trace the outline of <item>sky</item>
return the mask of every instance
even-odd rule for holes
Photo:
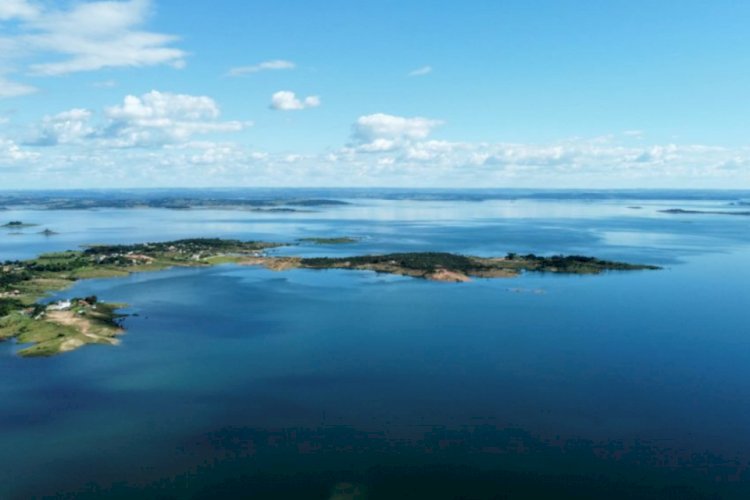
[[[0,189],[167,187],[330,187],[735,188],[750,188],[750,1],[682,1],[394,0],[214,0],[208,3],[173,0],[71,1],[64,0],[0,0]]]

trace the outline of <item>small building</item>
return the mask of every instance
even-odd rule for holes
[[[67,300],[63,301],[59,301],[55,303],[51,304],[47,306],[47,310],[55,311],[59,311],[68,310],[72,307],[72,304],[70,300]]]

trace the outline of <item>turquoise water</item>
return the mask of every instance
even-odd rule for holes
[[[569,491],[572,497],[679,497],[708,494],[745,499],[750,481],[745,465],[750,461],[750,261],[750,217],[662,214],[660,208],[724,208],[727,200],[705,199],[424,200],[356,198],[349,205],[305,213],[273,214],[212,210],[105,209],[82,211],[5,210],[1,218],[40,223],[18,235],[0,234],[0,259],[22,258],[84,244],[215,236],[292,242],[298,237],[340,235],[361,237],[355,245],[302,245],[277,251],[288,254],[324,255],[431,249],[500,256],[507,252],[572,253],[663,265],[663,270],[588,276],[525,275],[517,278],[445,284],[357,271],[270,270],[229,265],[206,269],[181,269],[81,282],[58,297],[97,294],[102,300],[129,303],[121,347],[91,346],[50,359],[19,359],[13,342],[0,345],[0,498],[22,498],[52,494],[200,497],[218,496],[328,498],[342,480],[362,486],[374,497],[490,498],[501,493],[513,499]],[[61,234],[47,238],[35,232],[46,226]]]

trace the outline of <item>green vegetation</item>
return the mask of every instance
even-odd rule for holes
[[[428,252],[420,253],[397,253],[377,255],[335,258],[302,258],[301,263],[302,267],[315,268],[348,267],[355,268],[365,266],[387,265],[415,271],[433,272],[439,268],[448,269],[459,272],[468,272],[478,267],[476,263],[468,257],[449,253]]]
[[[13,312],[23,308],[25,305],[23,302],[15,298],[9,298],[5,297],[0,299],[0,318],[1,318]],[[1,334],[0,338],[2,338]]]
[[[550,257],[543,257],[532,254],[528,254],[524,256],[518,256],[510,252],[506,257],[506,260],[512,262],[520,262],[523,268],[530,271],[567,273],[582,274],[597,274],[603,271],[650,270],[655,270],[660,268],[658,266],[634,264],[603,260],[591,257],[576,255],[565,256],[561,255],[554,255]]]
[[[96,297],[72,299],[70,307],[64,310],[56,310],[39,304],[30,311],[17,311],[0,318],[0,339],[15,338],[18,343],[31,345],[19,351],[19,355],[26,357],[48,356],[71,350],[87,344],[103,344],[114,345],[118,342],[115,338],[122,330],[116,321],[120,316],[116,314],[117,304],[105,304],[97,303]]]
[[[521,256],[511,253],[504,258],[481,258],[441,252],[420,252],[416,253],[396,253],[380,255],[328,258],[304,258],[299,261],[300,267],[317,269],[332,268],[367,269],[383,272],[435,279],[441,279],[440,272],[452,272],[451,280],[459,276],[497,277],[517,274],[522,271],[547,272],[578,274],[596,274],[607,271],[659,269],[655,266],[632,264],[602,260],[591,257],[557,255],[549,257],[543,257],[532,254]]]
[[[214,238],[194,238],[163,242],[157,242],[127,245],[92,245],[83,252],[88,255],[117,254],[139,253],[150,254],[167,254],[173,256],[205,252],[212,253],[222,252],[229,253],[246,253],[281,246],[281,244],[255,241],[248,241]]]
[[[37,320],[22,314],[14,314],[0,319],[0,339],[4,336],[14,336],[20,344],[34,344],[19,351],[19,355],[28,357],[35,356],[46,356],[61,352],[63,343],[67,340],[78,339],[79,333],[74,327]]]

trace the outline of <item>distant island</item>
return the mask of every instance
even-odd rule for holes
[[[657,266],[623,263],[582,256],[538,256],[533,254],[521,255],[510,253],[503,257],[477,257],[441,252],[421,252],[343,257],[318,257],[310,258],[267,255],[266,250],[288,244],[271,242],[199,238],[164,242],[123,245],[93,245],[82,250],[44,254],[34,259],[22,261],[6,261],[0,265],[0,340],[14,339],[23,344],[32,344],[17,353],[22,356],[49,356],[76,349],[87,344],[117,344],[116,336],[123,332],[116,310],[123,305],[102,303],[94,297],[79,298],[48,304],[38,302],[50,292],[65,289],[80,279],[125,276],[134,272],[155,271],[177,266],[209,266],[226,263],[263,266],[280,271],[293,268],[367,270],[436,281],[455,282],[469,281],[471,277],[486,278],[514,277],[525,271],[576,274],[597,274],[608,271],[654,270]],[[322,241],[342,238],[316,238]]]
[[[698,214],[721,215],[746,216],[750,216],[750,211],[740,211],[722,210],[724,211],[716,210],[696,210],[678,209],[670,209],[660,210],[660,212],[670,214]]]
[[[32,227],[37,226],[37,224],[28,223],[20,221],[11,221],[1,226],[0,227],[11,229],[18,229]]]
[[[308,212],[314,208],[350,205],[342,200],[318,198],[254,198],[240,197],[159,195],[161,196],[130,196],[114,193],[110,196],[78,196],[62,197],[58,195],[22,194],[0,194],[0,202],[5,207],[27,207],[36,209],[59,210],[74,210],[98,208],[118,208],[122,209],[141,208],[157,208],[177,210],[200,209],[230,209],[257,212]]]
[[[471,277],[484,278],[514,277],[524,271],[575,274],[598,274],[605,271],[618,271],[659,269],[655,266],[622,263],[581,256],[561,256],[541,257],[533,254],[521,255],[510,253],[503,257],[478,257],[440,252],[414,252],[330,258],[326,257],[302,258],[298,257],[277,257],[263,256],[246,259],[238,263],[250,265],[261,265],[276,270],[284,270],[294,268],[368,270],[382,273],[395,274],[436,281],[459,282],[469,282]]]

